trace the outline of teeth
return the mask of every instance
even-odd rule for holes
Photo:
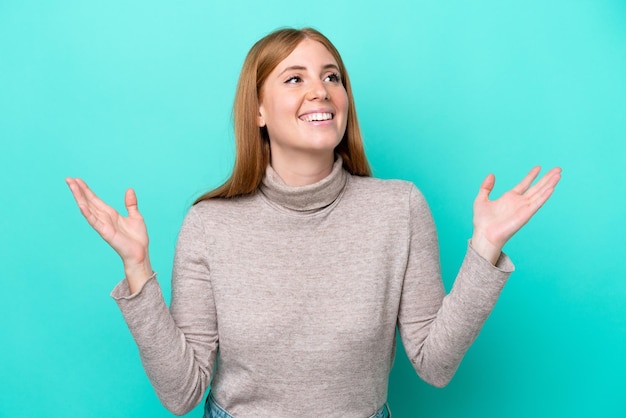
[[[301,119],[307,122],[329,120],[333,118],[332,113],[312,113],[310,114],[304,115]]]

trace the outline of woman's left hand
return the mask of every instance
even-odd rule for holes
[[[551,195],[561,176],[561,169],[556,167],[547,172],[537,183],[531,186],[540,171],[540,166],[532,169],[517,186],[505,193],[497,200],[489,201],[489,195],[495,185],[495,176],[490,174],[484,179],[474,203],[474,231],[471,242],[474,249],[483,257],[495,265],[506,242],[523,226],[527,223],[530,219],[548,199]]]

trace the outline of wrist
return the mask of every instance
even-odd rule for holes
[[[126,279],[128,283],[131,294],[136,292],[141,289],[146,282],[153,276],[153,271],[150,262],[147,257],[143,262],[137,264],[133,263],[128,264],[124,262],[124,270]]]
[[[502,250],[502,246],[497,245],[492,243],[481,234],[474,233],[470,241],[470,244],[475,251],[483,258],[490,262],[492,265],[496,265],[497,261],[501,254]]]

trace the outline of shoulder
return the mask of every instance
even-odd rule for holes
[[[252,205],[257,199],[259,193],[255,193],[247,195],[228,198],[223,198],[217,197],[203,200],[193,205],[189,211],[190,213],[194,212],[199,214],[216,212],[229,211],[236,207],[240,207],[243,208]]]
[[[365,177],[351,176],[350,183],[350,188],[353,193],[359,197],[369,199],[373,202],[380,203],[392,201],[397,204],[403,202],[409,205],[412,203],[421,203],[425,204],[425,198],[419,189],[411,182],[403,180],[391,179],[382,179],[370,177]]]
[[[192,223],[212,227],[214,223],[224,223],[235,222],[243,216],[245,217],[247,212],[254,213],[258,200],[258,196],[254,194],[250,195],[230,198],[213,198],[204,200],[197,203],[190,207],[185,217],[184,223]]]
[[[412,182],[401,180],[385,180],[373,178],[353,177],[351,182],[355,195],[362,196],[353,200],[357,202],[351,209],[358,210],[359,214],[367,213],[371,220],[378,222],[385,222],[395,225],[394,229],[399,235],[403,231],[411,231],[411,233],[432,233],[434,229],[434,222],[430,208],[423,194]]]
[[[423,195],[417,187],[411,182],[403,180],[387,180],[376,178],[351,176],[350,181],[342,201],[342,207],[349,213],[355,213],[362,217],[366,217],[373,222],[388,219],[398,222],[409,222],[413,219],[428,217],[431,212]]]

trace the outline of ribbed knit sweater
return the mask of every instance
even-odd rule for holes
[[[162,403],[175,414],[185,414],[202,400],[210,383],[215,401],[235,417],[369,417],[386,401],[389,375],[394,358],[396,325],[409,358],[421,378],[437,387],[447,384],[491,311],[513,267],[504,253],[494,267],[469,247],[450,294],[446,296],[441,277],[437,237],[431,214],[422,194],[409,182],[352,176],[343,169],[340,157],[328,177],[310,186],[288,187],[269,166],[260,191],[252,195],[230,199],[210,199],[191,207],[180,230],[173,271],[171,304],[168,310],[156,279],[150,279],[137,293],[130,295],[125,279],[112,292],[137,343],[143,365]]]

